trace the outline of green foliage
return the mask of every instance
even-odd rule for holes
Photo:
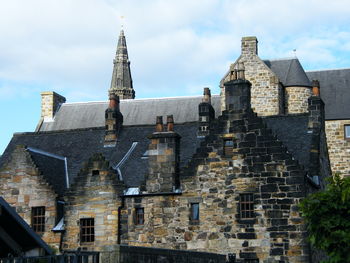
[[[300,207],[304,218],[307,224],[309,235],[309,240],[313,246],[326,252],[329,257],[325,262],[330,263],[341,263],[350,262],[350,177],[342,179],[338,174],[329,180],[329,183],[324,191],[317,192],[310,195],[302,201]]]

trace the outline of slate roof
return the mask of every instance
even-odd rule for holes
[[[35,248],[42,248],[45,252],[45,254],[50,255],[52,254],[51,250],[48,246],[31,228],[16,212],[1,196],[0,198],[0,205],[1,209],[0,218],[0,226],[5,229],[7,234],[14,239],[17,244],[24,251],[28,251]],[[0,257],[7,257],[9,253],[19,256],[11,248],[8,243],[0,238]]]
[[[120,110],[123,115],[124,121],[123,126],[136,125],[154,125],[156,120],[156,116],[160,116],[173,115],[176,124],[198,121],[198,106],[204,96],[194,96],[192,97],[158,98],[150,99],[120,100]],[[57,112],[52,122],[43,122],[40,131],[68,130],[73,129],[97,127],[105,127],[105,111],[108,106],[108,102],[88,102],[86,103],[64,103]],[[220,95],[213,95],[211,100],[217,116],[221,114],[220,109]]]
[[[298,59],[297,58],[294,58],[290,59],[267,60],[263,62],[274,72],[285,87],[294,86],[303,86],[310,87],[311,85],[310,81],[307,76],[305,72]]]
[[[31,148],[27,148],[28,151],[39,170],[45,177],[49,184],[53,186],[56,193],[62,196],[67,186],[66,177],[65,162],[64,157],[58,156],[53,155],[49,153],[44,153],[39,150]]]
[[[345,69],[324,70],[314,71],[307,71],[306,73],[310,80],[317,79],[320,83],[320,93],[321,97],[325,103],[325,115],[326,119],[330,120],[343,119],[350,119],[350,68]]]
[[[308,123],[308,118],[307,114],[303,115],[297,115],[277,116],[263,117],[267,125],[284,145],[297,161],[307,169],[309,165],[309,153],[311,145],[311,134],[307,133]]]
[[[116,147],[103,147],[103,144],[105,132],[104,128],[86,129],[81,129],[65,131],[59,131],[15,134],[5,151],[0,161],[0,167],[1,167],[16,145],[21,144],[55,154],[67,157],[68,171],[70,182],[73,182],[74,178],[83,166],[83,162],[87,161],[94,153],[102,153],[110,163],[111,166],[118,163],[129,150],[133,142],[138,142],[136,147],[125,164],[120,168],[125,182],[128,187],[138,187],[144,180],[144,176],[148,169],[148,160],[142,157],[148,148],[149,142],[148,135],[154,132],[155,125],[151,126],[135,126],[123,127]],[[199,143],[197,136],[197,123],[175,124],[175,131],[181,135],[180,167],[184,166],[192,156],[196,149]],[[55,165],[50,162],[45,163],[43,156],[34,156],[34,162],[39,162],[38,165],[42,167],[45,176],[53,170]],[[62,187],[63,180],[52,180],[53,184],[60,184],[56,188]],[[43,165],[48,167],[43,169]]]

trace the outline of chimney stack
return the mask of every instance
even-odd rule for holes
[[[180,156],[180,140],[181,136],[174,131],[174,122],[173,115],[167,115],[167,131],[164,131],[163,127],[162,116],[157,116],[156,127],[158,127],[155,132],[148,136],[151,141],[149,145],[148,155],[149,165],[149,173],[146,182],[146,189],[148,193],[167,193],[172,192],[180,186],[179,172]]]
[[[123,120],[123,116],[121,112],[120,113],[120,108],[119,103],[120,105],[119,97],[117,94],[110,90],[109,95],[109,105],[105,112],[105,126],[106,128],[105,133],[105,137],[104,146],[107,147],[112,147],[116,145],[118,135],[122,126]]]
[[[241,53],[243,56],[252,55],[250,54],[258,55],[258,41],[256,37],[254,36],[249,36],[247,37],[243,37],[241,41]]]

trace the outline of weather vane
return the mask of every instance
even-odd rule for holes
[[[123,22],[124,20],[124,16],[120,16],[121,22],[121,27],[123,30],[124,26]]]
[[[294,58],[295,57],[297,57],[296,53],[296,49],[293,49]]]

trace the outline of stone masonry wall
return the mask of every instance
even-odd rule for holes
[[[33,162],[30,155],[26,150],[24,146],[18,145],[16,149],[12,152],[9,162],[3,166],[0,172],[0,194],[11,206],[15,207],[18,214],[31,226],[31,211],[32,207],[43,206],[45,207],[45,232],[41,236],[43,240],[49,244],[49,245],[58,249],[60,240],[60,233],[55,233],[50,230],[55,226],[56,216],[56,198],[57,196],[52,188],[43,177],[38,169]]]
[[[285,90],[285,113],[288,114],[293,114],[304,113],[308,112],[308,98],[312,95],[312,91],[311,88],[305,87],[286,87]]]
[[[326,132],[329,156],[331,164],[332,174],[339,173],[343,175],[350,175],[350,140],[345,139],[344,134],[344,125],[350,125],[350,120],[326,120]]]
[[[234,66],[239,62],[243,62],[245,69],[245,78],[252,83],[251,96],[251,101],[252,109],[260,116],[264,116],[277,115],[283,111],[282,106],[282,88],[279,84],[279,81],[275,73],[273,73],[257,55],[257,39],[254,37],[244,37],[242,40],[242,52],[240,57],[235,61]],[[225,110],[225,93],[223,83],[230,79],[227,73],[220,84],[221,90],[221,110]]]
[[[118,239],[118,207],[122,205],[118,196],[124,187],[121,182],[117,180],[117,175],[111,172],[108,164],[101,155],[95,155],[89,162],[85,168],[81,170],[65,198],[66,203],[65,210],[65,228],[66,230],[63,241],[63,250],[75,250],[79,248],[95,251],[105,251],[112,250],[117,243]],[[94,234],[95,238],[94,242],[80,243],[80,219],[85,218],[94,218]],[[99,171],[98,175],[93,174],[93,170]]]
[[[64,97],[54,92],[42,92],[41,95],[41,118],[43,118],[46,120],[52,120],[60,104],[65,102],[66,100]]]
[[[298,210],[299,200],[305,195],[305,184],[304,173],[299,165],[287,152],[285,147],[272,134],[271,130],[267,129],[261,119],[250,113],[238,120],[230,120],[232,116],[225,114],[217,124],[215,135],[208,136],[194,156],[192,162],[181,176],[182,195],[149,196],[126,198],[125,208],[123,212],[128,222],[128,229],[123,234],[123,243],[139,246],[147,246],[176,249],[186,249],[219,253],[224,254],[235,253],[239,262],[245,259],[258,259],[262,262],[308,262],[308,248],[305,242],[305,228]],[[254,199],[254,219],[242,219],[239,214],[239,196],[243,193],[253,193]],[[145,225],[135,225],[133,219],[133,212],[135,207],[143,207],[145,214]],[[232,138],[235,145],[232,156],[224,156],[223,151],[223,138]],[[191,203],[199,203],[199,221],[191,221],[190,216]],[[222,129],[229,131],[221,134]]]

